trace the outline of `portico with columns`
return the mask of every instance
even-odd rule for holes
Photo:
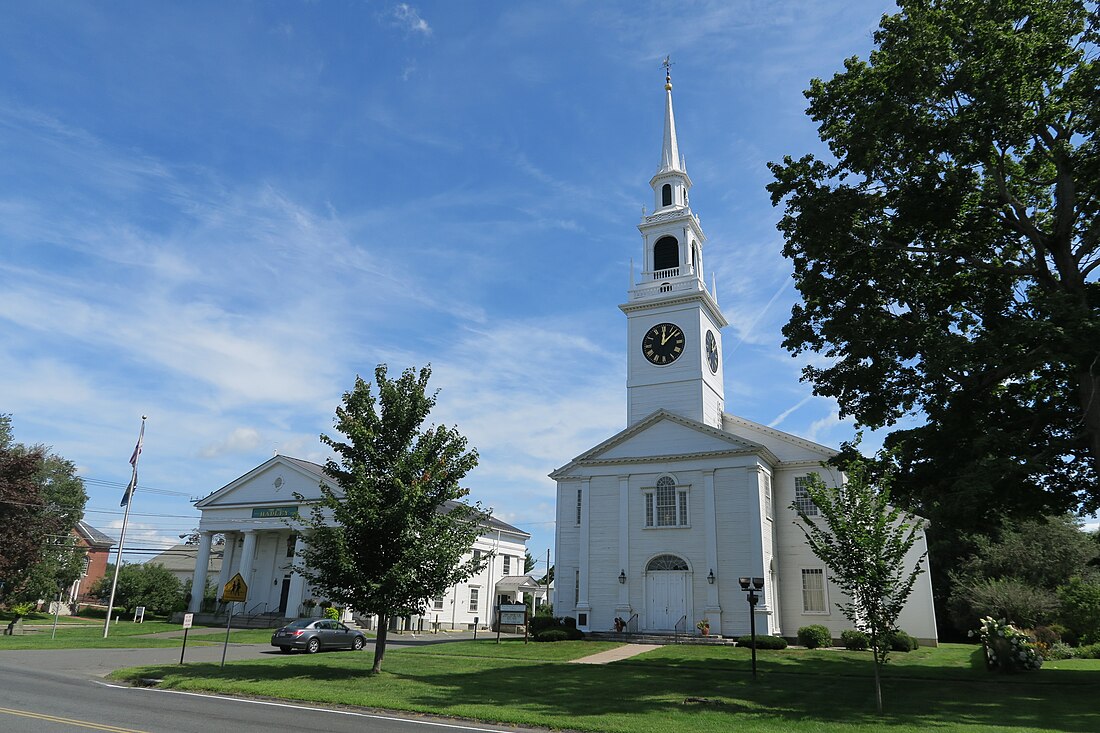
[[[321,498],[319,485],[326,476],[322,465],[278,454],[194,504],[201,512],[198,552],[188,612],[201,613],[204,584],[213,580],[219,600],[227,583],[239,572],[248,587],[246,600],[234,606],[234,613],[285,619],[318,614],[320,610],[306,599],[318,604],[327,599],[316,597],[306,578],[294,568],[300,564],[305,537],[299,517],[307,514],[311,503]],[[522,597],[523,589],[517,590],[515,582],[523,573],[528,533],[491,517],[469,552],[490,557],[484,570],[450,589],[445,595],[427,600],[423,617],[425,626],[437,624],[440,628],[468,628],[475,624],[484,628],[492,622],[494,604],[507,596],[510,603]],[[207,578],[207,568],[214,538],[220,533],[225,539],[222,567],[216,579]],[[406,627],[419,627],[420,619],[414,617],[396,621]]]

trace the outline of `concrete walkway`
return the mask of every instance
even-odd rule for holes
[[[604,664],[632,657],[654,649],[659,648],[659,645],[635,644],[626,644],[616,648],[571,661],[572,663],[585,664]]]

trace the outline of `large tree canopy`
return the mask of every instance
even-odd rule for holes
[[[4,527],[4,541],[0,545],[0,602],[12,602],[54,597],[60,587],[70,584],[79,575],[83,560],[71,531],[82,518],[87,496],[73,463],[52,453],[44,445],[27,446],[14,442],[10,415],[0,415],[0,526]]]
[[[385,364],[376,368],[377,398],[368,383],[358,377],[336,412],[335,427],[346,439],[320,438],[338,454],[338,460],[327,461],[326,470],[334,485],[321,483],[322,500],[308,514],[303,573],[316,590],[363,613],[380,615],[373,671],[380,671],[385,650],[388,618],[392,615],[420,612],[428,598],[439,595],[479,570],[484,560],[465,559],[489,514],[479,505],[471,506],[461,501],[469,492],[458,484],[477,463],[477,454],[455,427],[423,426],[437,399],[426,391],[431,368],[405,370],[398,379],[389,379]]]
[[[811,81],[808,110],[833,156],[827,161],[808,156],[770,165],[776,180],[769,187],[775,204],[786,203],[781,225],[802,300],[783,331],[791,352],[819,351],[831,360],[804,369],[817,394],[836,397],[843,413],[873,427],[890,426],[905,415],[925,415],[925,425],[889,436],[900,466],[896,492],[935,521],[949,515],[983,521],[998,513],[1096,509],[1100,501],[1100,286],[1097,282],[1100,192],[1100,66],[1097,62],[1098,12],[1096,0],[899,0],[900,12],[883,18],[868,61],[851,58],[833,79]]]

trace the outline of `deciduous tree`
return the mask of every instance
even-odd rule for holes
[[[847,465],[847,482],[840,486],[829,486],[816,474],[810,474],[806,492],[820,514],[812,515],[796,504],[791,505],[800,518],[797,524],[803,532],[812,551],[827,567],[828,577],[848,598],[836,606],[854,626],[867,635],[874,656],[874,675],[877,711],[882,712],[880,666],[886,663],[890,649],[890,637],[897,629],[896,623],[917,578],[923,571],[924,553],[909,567],[907,558],[920,536],[924,521],[890,505],[890,475],[883,475],[873,482],[868,465],[858,460]]]
[[[373,671],[380,672],[386,645],[388,621],[394,615],[421,612],[427,599],[439,595],[479,570],[485,560],[464,559],[490,514],[480,506],[462,502],[469,492],[458,484],[477,463],[477,454],[456,428],[423,425],[436,403],[436,395],[427,393],[430,368],[404,370],[398,379],[389,379],[385,364],[375,368],[376,396],[359,376],[336,412],[335,427],[344,439],[320,438],[337,453],[337,459],[326,462],[326,473],[332,480],[320,483],[321,499],[303,520],[308,528],[301,571],[317,591],[360,612],[379,615]]]
[[[785,344],[794,354],[811,349],[830,358],[803,371],[817,394],[835,397],[843,413],[873,427],[890,426],[905,415],[924,416],[924,425],[891,434],[887,444],[897,448],[898,491],[938,529],[976,530],[1003,514],[1048,514],[1100,506],[1100,286],[1096,279],[1100,256],[1100,64],[1097,60],[1100,20],[1096,0],[899,0],[899,13],[883,17],[868,61],[852,57],[832,79],[811,81],[808,109],[832,155],[827,161],[810,155],[773,164],[772,202],[787,206],[780,225],[802,299],[784,330]]]

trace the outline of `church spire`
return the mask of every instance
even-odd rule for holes
[[[666,99],[662,155],[658,173],[674,171],[685,172],[682,163],[678,148],[672,99],[672,86],[670,70],[671,64],[670,58],[666,56],[663,63],[666,70]]]

